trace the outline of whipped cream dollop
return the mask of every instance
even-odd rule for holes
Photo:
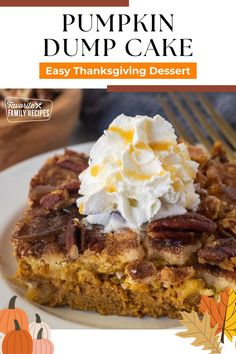
[[[79,175],[81,186],[79,192],[82,197],[78,198],[77,203],[80,213],[86,216],[87,223],[103,225],[105,232],[114,230],[124,227],[135,229],[141,229],[148,222],[164,217],[184,214],[188,210],[195,211],[199,204],[199,195],[195,192],[194,179],[199,165],[190,159],[187,146],[183,143],[177,143],[177,138],[171,124],[159,115],[152,118],[145,116],[128,117],[123,114],[115,119],[104,133],[93,146],[91,150],[88,168]]]

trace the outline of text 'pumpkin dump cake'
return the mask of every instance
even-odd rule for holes
[[[38,303],[53,306],[69,305],[75,309],[96,311],[102,314],[110,314],[134,316],[161,316],[178,317],[181,311],[197,310],[201,294],[215,296],[226,287],[236,288],[236,163],[228,161],[220,146],[216,145],[211,157],[202,149],[177,142],[172,126],[160,116],[152,118],[143,116],[129,117],[122,115],[115,119],[93,147],[89,158],[83,154],[66,150],[64,154],[49,159],[30,183],[29,200],[28,206],[22,218],[16,225],[12,238],[18,265],[18,278],[26,285],[28,298]]]

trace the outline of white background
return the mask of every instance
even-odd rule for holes
[[[186,339],[180,338],[175,335],[176,331],[170,330],[88,330],[54,330],[52,333],[52,340],[55,345],[55,354],[76,354],[83,353],[88,354],[92,353],[101,354],[179,354],[194,354],[209,353],[209,351],[203,351],[202,353],[201,347],[195,347],[191,345],[192,339]],[[222,352],[222,354],[235,354],[235,344],[225,340],[226,343]]]
[[[0,8],[1,53],[0,62],[0,87],[4,88],[9,87],[63,87],[74,88],[78,87],[87,88],[98,87],[102,88],[109,84],[165,84],[232,85],[236,84],[235,75],[235,0],[215,1],[164,0],[160,1],[140,0],[130,0],[130,8],[38,8]],[[194,57],[184,59],[149,57],[136,59],[142,61],[198,61],[198,80],[155,80],[149,81],[114,80],[110,81],[90,80],[39,80],[38,73],[38,62],[47,61],[43,57],[43,37],[63,38],[62,27],[62,13],[99,13],[105,16],[111,13],[149,13],[175,14],[175,33],[165,32],[172,37],[185,37],[193,39]],[[103,354],[134,353],[139,354],[148,353],[201,353],[201,349],[190,346],[192,339],[183,339],[173,335],[177,332],[173,330],[109,330],[52,330],[52,336],[56,354],[93,353]],[[110,58],[99,58],[87,57],[86,61],[134,61],[134,59],[126,56],[118,48]],[[134,33],[126,32],[122,34],[111,34],[116,40],[132,38]],[[222,353],[235,353],[234,344],[227,342]],[[147,34],[139,34],[144,40],[155,37],[153,33]],[[69,35],[73,37],[80,37],[75,28]],[[64,56],[57,56],[55,61],[66,61]],[[85,58],[74,58],[70,61],[85,61]],[[94,34],[86,34],[86,38],[93,38]],[[48,61],[52,61],[51,57]]]
[[[0,17],[1,48],[0,83],[1,88],[12,87],[66,87],[70,88],[83,87],[89,88],[96,87],[104,88],[108,84],[179,84],[188,85],[192,84],[203,85],[235,85],[235,65],[236,52],[235,45],[235,0],[210,0],[206,1],[172,0],[153,1],[149,0],[130,0],[130,8],[77,8],[73,7],[27,8],[1,8]],[[162,34],[158,33],[143,33],[135,34],[130,30],[123,33],[115,33],[109,34],[107,28],[101,33],[88,32],[84,35],[88,41],[98,37],[112,37],[119,43],[111,56],[105,58],[97,57],[74,57],[70,60],[64,55],[53,57],[47,59],[43,58],[44,46],[43,38],[80,38],[81,34],[75,24],[71,31],[66,34],[62,32],[62,13],[71,13],[75,15],[79,13],[99,13],[105,17],[112,13],[161,13],[167,16],[174,12],[174,32],[166,31]],[[126,62],[135,60],[142,61],[198,61],[198,80],[192,80],[85,80],[39,80],[38,63],[44,61],[77,61],[103,61]],[[149,38],[159,38],[163,36],[169,38],[180,38],[184,37],[193,39],[193,57],[179,58],[171,57],[167,58],[150,56],[136,59],[125,55],[121,42],[137,36],[142,38],[143,42],[147,42]]]

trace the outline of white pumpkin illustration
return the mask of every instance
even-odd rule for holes
[[[2,344],[5,334],[1,332],[0,333],[0,354],[2,354]]]
[[[42,322],[40,316],[37,314],[35,314],[36,319],[34,322],[30,323],[29,328],[30,333],[33,339],[37,339],[37,335],[38,335],[40,329],[44,329],[43,330],[42,338],[47,339],[49,339],[51,334],[50,327],[44,322]]]

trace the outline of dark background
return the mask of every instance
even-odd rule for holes
[[[163,115],[163,117],[168,118],[166,114],[163,111],[158,101],[159,94],[160,95],[165,98],[171,106],[171,100],[168,94],[162,93],[143,92],[133,93],[109,93],[105,90],[101,89],[90,89],[84,91],[83,103],[78,126],[71,139],[71,143],[78,143],[97,139],[107,127],[112,120],[118,115],[122,113],[133,116],[138,115],[136,114],[153,116],[157,114]],[[236,129],[236,93],[220,93],[204,93],[214,107],[214,108],[230,125]],[[178,110],[174,110],[176,117],[188,134],[192,135],[192,131],[188,124],[186,124]],[[190,93],[189,96],[197,105],[199,104],[194,93]],[[212,124],[211,120],[208,121]]]

